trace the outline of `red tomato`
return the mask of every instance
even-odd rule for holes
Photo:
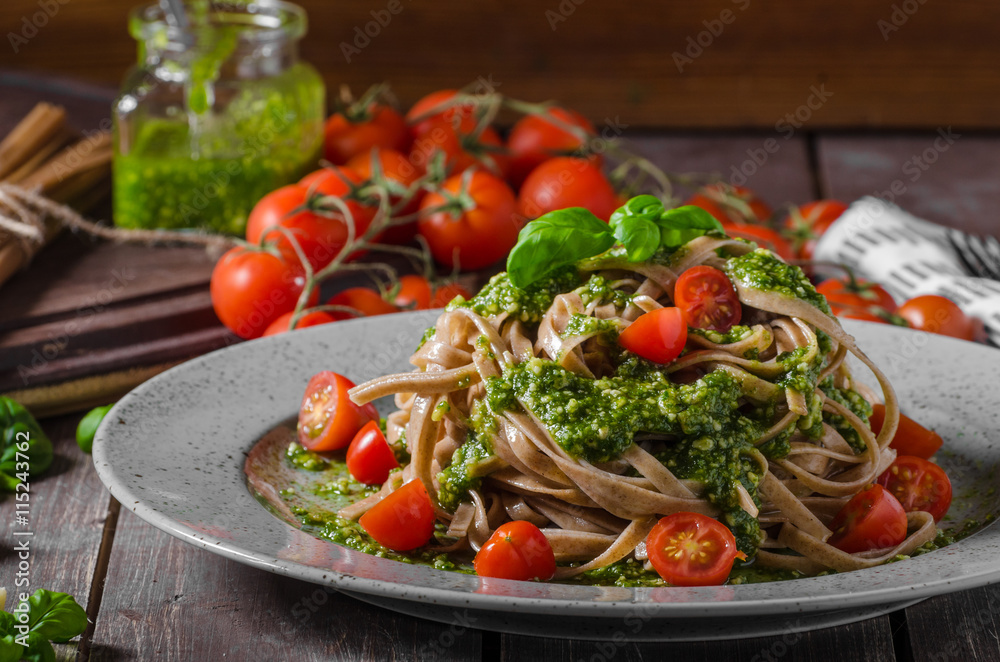
[[[543,162],[530,173],[520,189],[518,204],[519,211],[526,219],[535,219],[553,210],[571,207],[584,207],[606,222],[614,210],[620,206],[618,197],[609,181],[598,166],[588,159],[568,157],[556,157]]]
[[[728,578],[735,560],[739,554],[733,534],[728,528],[716,520],[698,513],[679,512],[660,519],[647,537],[647,552],[651,563],[662,578],[670,584],[676,586],[710,586],[723,584]]]
[[[799,258],[805,260],[812,260],[817,241],[827,230],[847,209],[847,204],[834,200],[819,200],[802,205],[794,210],[783,220],[783,227],[792,239],[792,246]]]
[[[651,311],[640,316],[627,327],[619,336],[619,343],[625,349],[653,362],[664,364],[671,362],[679,356],[685,345],[687,338],[687,325],[684,320],[680,308],[668,307]]]
[[[334,322],[335,318],[328,313],[321,311],[307,312],[299,318],[295,330]],[[289,327],[293,313],[289,312],[282,315],[269,325],[262,336],[270,336],[290,331]]]
[[[706,210],[722,223],[750,223],[754,224],[765,223],[773,214],[771,208],[751,190],[744,187],[731,185],[724,183],[717,183],[702,187],[683,204],[686,205],[696,205]]]
[[[494,263],[507,255],[516,242],[522,223],[516,212],[516,200],[513,192],[505,182],[492,174],[476,170],[469,175],[463,174],[452,176],[443,183],[440,190],[427,194],[421,205],[422,216],[418,222],[419,232],[426,240],[435,261],[448,267],[459,265],[464,269],[478,269]],[[430,211],[449,202],[442,192],[455,196],[463,189],[463,183],[468,179],[466,193],[475,204],[471,209],[453,209]]]
[[[687,325],[694,328],[714,330],[724,333],[740,322],[742,311],[741,303],[735,290],[728,277],[721,271],[710,266],[700,265],[684,271],[676,282],[674,292],[674,303],[680,310]]]
[[[831,312],[836,316],[840,318],[853,319],[877,323],[887,324],[888,323],[884,318],[880,317],[867,309],[848,306],[839,305],[835,303],[831,303]]]
[[[971,341],[976,339],[977,325],[975,319],[965,314],[957,305],[947,298],[936,295],[923,295],[911,299],[905,302],[898,308],[897,313],[906,320],[913,328]]]
[[[848,279],[829,279],[824,281],[817,286],[817,291],[825,296],[829,303],[849,307],[867,309],[874,305],[890,313],[896,313],[897,306],[892,296],[881,285],[862,279],[858,279],[853,283]]]
[[[408,149],[411,138],[407,125],[402,116],[394,109],[374,102],[361,117],[354,118],[339,112],[330,116],[325,124],[324,155],[328,161],[340,165],[347,163],[354,156],[368,152],[374,147],[385,148],[403,151]]]
[[[381,171],[384,177],[409,190],[423,174],[422,170],[411,163],[403,153],[389,149],[381,149],[376,152]],[[410,223],[392,226],[382,233],[380,241],[387,243],[407,243],[416,236],[417,229],[416,220]],[[364,179],[370,179],[372,175],[372,151],[354,156],[348,163],[348,167],[354,170]],[[397,217],[408,216],[415,214],[424,195],[422,189],[414,192],[405,206],[395,211],[393,215]],[[390,202],[394,208],[400,203],[400,195],[391,195]]]
[[[907,512],[922,511],[930,513],[936,521],[940,520],[947,511],[952,500],[952,485],[945,471],[939,466],[925,459],[914,456],[900,455],[878,479],[878,483],[893,495]]]
[[[424,485],[419,479],[413,479],[387,496],[360,517],[359,522],[363,529],[383,546],[396,551],[409,551],[425,545],[433,535],[435,520],[434,508]]]
[[[478,552],[474,560],[474,568],[478,576],[525,581],[534,580],[547,581],[555,575],[556,564],[553,550],[546,537],[536,525],[526,521],[513,521],[500,525]]]
[[[215,265],[211,276],[210,289],[213,307],[221,322],[240,337],[250,339],[261,336],[270,324],[283,314],[293,311],[305,284],[304,272],[297,258],[286,253],[275,254],[269,251],[235,247],[226,252]],[[315,287],[309,301],[311,306],[319,297]]]
[[[510,181],[515,187],[519,187],[533,169],[543,162],[556,156],[568,155],[586,148],[586,141],[563,126],[574,127],[584,132],[588,139],[597,134],[594,126],[582,115],[575,111],[556,107],[548,108],[547,113],[526,115],[514,125],[508,137],[507,145],[511,154]],[[599,156],[595,164],[600,165]]]
[[[410,130],[415,137],[422,136],[438,119],[452,119],[457,115],[462,118],[473,116],[476,108],[476,103],[453,104],[452,101],[459,92],[451,89],[446,89],[430,93],[416,102],[406,114],[405,119],[410,126]]]
[[[926,428],[904,415],[900,414],[898,427],[890,446],[900,454],[928,459],[938,451],[943,444],[943,439],[939,434]],[[881,432],[885,417],[885,406],[881,404],[875,404],[869,422],[871,429],[876,435]]]
[[[364,183],[364,178],[354,170],[346,167],[327,167],[314,172],[300,180],[299,185],[323,195],[339,197],[345,200],[346,206],[354,220],[356,229],[355,236],[359,236],[368,229],[377,212],[376,208],[353,199],[345,199],[351,192],[353,188]],[[329,211],[339,218],[343,218],[339,211],[331,206]]]
[[[722,222],[725,232],[730,236],[749,240],[755,242],[760,247],[768,249],[786,261],[792,260],[794,255],[790,245],[778,232],[764,226],[726,222]]]
[[[446,174],[457,174],[477,164],[494,174],[505,175],[509,165],[509,158],[505,152],[499,135],[490,127],[485,128],[478,136],[474,135],[477,125],[476,120],[470,117],[463,117],[459,120],[445,119],[434,120],[423,134],[415,140],[409,158],[411,163],[426,169],[439,152],[444,154]]]
[[[399,466],[398,462],[384,435],[381,430],[377,421],[373,420],[366,424],[360,429],[351,442],[346,455],[346,465],[352,476],[359,482],[372,485],[385,483],[391,471]]]
[[[427,278],[417,275],[405,275],[399,279],[400,288],[394,300],[395,305],[402,309],[415,310],[422,310],[430,308],[432,293],[431,286]]]
[[[353,382],[342,375],[329,371],[322,371],[311,378],[305,391],[298,418],[298,442],[312,451],[329,451],[346,447],[351,441],[361,427],[370,421],[377,421],[379,417],[374,405],[370,404],[359,406],[353,403],[348,396],[348,390],[356,386]]]
[[[855,495],[835,516],[830,525],[833,534],[827,542],[831,545],[847,553],[856,553],[876,549],[893,547],[901,543],[906,537],[907,527],[906,514],[898,500],[881,485],[875,484]]]
[[[344,306],[356,309],[364,316],[368,317],[400,312],[397,307],[384,299],[380,292],[364,287],[356,287],[347,289],[332,297],[326,304]],[[337,320],[351,319],[357,316],[347,312],[333,312],[333,317]]]
[[[464,299],[468,300],[472,296],[470,292],[459,284],[454,282],[440,284],[436,289],[430,305],[431,308],[442,308],[447,306],[451,301],[460,296]]]

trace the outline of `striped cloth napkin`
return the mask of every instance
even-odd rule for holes
[[[865,197],[854,202],[820,239],[814,253],[814,259],[842,263],[852,268],[858,276],[880,283],[900,302],[918,295],[935,294],[949,298],[961,307],[966,313],[983,321],[992,344],[1000,346],[1000,282],[975,276],[966,268],[960,255],[953,245],[950,236],[963,233],[918,218],[896,206],[873,197]]]

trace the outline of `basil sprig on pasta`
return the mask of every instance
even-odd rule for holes
[[[570,208],[552,211],[529,223],[519,233],[518,241],[508,257],[507,270],[511,283],[521,289],[560,268],[597,255],[618,244],[624,248],[629,262],[648,260],[659,248],[676,248],[711,231],[723,232],[721,224],[707,212],[697,206],[685,206],[667,210],[659,199],[651,195],[641,195],[633,198],[611,215],[607,224],[585,208]]]

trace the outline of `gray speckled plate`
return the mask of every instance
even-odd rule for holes
[[[116,404],[98,431],[92,455],[101,480],[122,504],[153,525],[189,543],[261,569],[335,587],[370,602],[418,616],[505,631],[575,637],[675,640],[736,637],[795,631],[845,623],[883,613],[928,596],[1000,581],[1000,525],[992,525],[956,545],[906,561],[844,574],[757,585],[692,588],[641,588],[591,587],[490,580],[377,558],[310,536],[272,515],[249,493],[242,470],[245,452],[266,432],[296,412],[309,377],[323,368],[343,373],[358,382],[392,371],[408,369],[407,359],[436,312],[419,312],[337,323],[234,346],[185,363],[143,384]],[[847,322],[860,344],[892,378],[906,413],[941,432],[949,452],[938,454],[954,483],[957,498],[949,517],[956,521],[1000,512],[996,467],[1000,465],[1000,411],[997,382],[1000,371],[1000,350],[884,325]]]

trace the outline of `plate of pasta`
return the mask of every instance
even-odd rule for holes
[[[1000,581],[997,469],[1000,459],[993,381],[1000,372],[1000,354],[988,347],[900,328],[836,319],[801,270],[743,240],[728,237],[694,208],[665,209],[657,200],[640,195],[604,223],[580,210],[560,210],[526,226],[503,271],[468,300],[459,298],[442,310],[347,321],[239,345],[193,360],[145,383],[116,405],[98,432],[93,455],[100,477],[119,501],[155,526],[200,547],[266,570],[336,587],[364,600],[425,618],[448,621],[461,609],[473,612],[477,627],[554,636],[671,640],[748,636],[821,627],[868,618],[932,595]]]

